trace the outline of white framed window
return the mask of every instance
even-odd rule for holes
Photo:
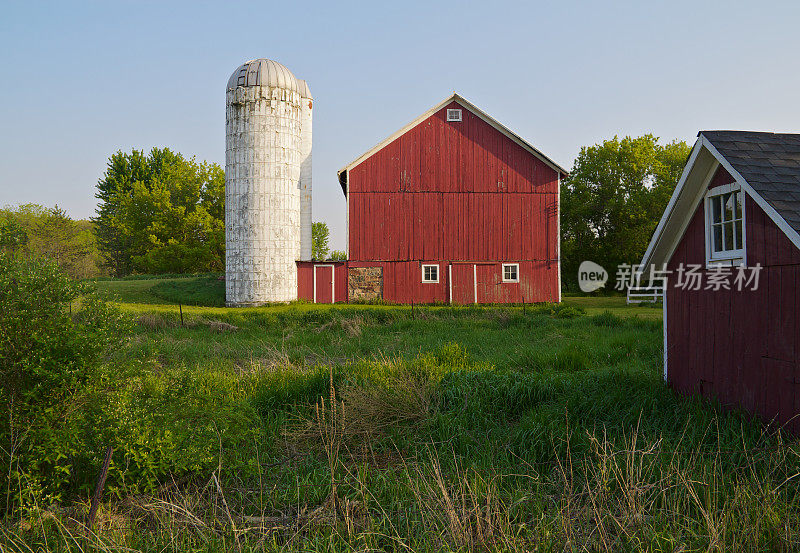
[[[462,121],[462,110],[460,109],[448,109],[447,112],[447,121]]]
[[[502,282],[519,282],[519,263],[503,263],[502,266]]]
[[[434,264],[423,264],[422,267],[422,283],[439,283],[439,266]]]
[[[706,250],[706,262],[707,266],[718,264],[730,265],[744,263],[745,242],[744,193],[736,183],[713,188],[706,193],[705,202]]]

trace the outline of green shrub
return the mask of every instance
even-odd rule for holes
[[[558,318],[565,319],[569,319],[578,317],[584,315],[584,310],[570,306],[566,306],[562,304],[557,306],[553,310],[553,314]]]
[[[30,259],[15,261],[0,253],[0,376],[8,399],[23,411],[28,408],[40,409],[60,401],[72,390],[90,378],[105,352],[112,346],[119,343],[121,334],[126,325],[118,311],[93,294],[87,284],[77,282],[59,271],[55,263]]]
[[[120,342],[129,326],[121,314],[93,293],[87,284],[74,281],[60,271],[54,262],[30,259],[13,260],[4,254],[0,254],[0,378],[2,385],[0,395],[7,408],[7,415],[0,417],[0,440],[9,447],[3,449],[4,475],[58,485],[69,479],[70,474],[63,461],[75,452],[69,448],[41,448],[48,440],[47,436],[58,428],[65,426],[81,388],[97,375],[105,354]],[[8,481],[4,487],[7,495],[12,487]]]

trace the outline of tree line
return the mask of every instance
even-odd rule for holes
[[[588,260],[601,264],[613,279],[618,265],[639,263],[672,194],[691,150],[685,142],[679,140],[659,145],[659,139],[651,134],[635,138],[614,138],[581,149],[569,175],[561,184],[561,224],[562,284],[566,290],[577,290],[577,273],[580,262]]]
[[[114,276],[123,276],[133,273],[174,273],[223,271],[224,267],[225,228],[224,223],[224,172],[219,165],[205,162],[199,163],[167,148],[154,148],[148,153],[136,149],[127,154],[119,151],[109,158],[106,171],[97,184],[98,215],[93,219],[99,246],[106,266]]]
[[[20,206],[0,209],[0,253],[6,254],[8,259],[36,258],[52,260],[65,273],[75,278],[87,278],[99,275],[103,272],[102,260],[92,222],[88,220],[73,220],[58,206],[51,208],[36,204],[25,204]]]
[[[92,221],[73,221],[57,207],[51,209],[31,204],[0,211],[0,247],[5,251],[51,258],[70,274],[80,277],[93,276],[103,271],[113,275],[208,272],[225,270],[224,171],[218,164],[197,161],[167,148],[154,148],[147,153],[137,150],[113,153],[97,186],[98,209]],[[613,275],[619,263],[638,263],[675,187],[691,148],[682,140],[661,144],[658,138],[649,134],[639,137],[614,138],[581,149],[569,174],[561,183],[561,223],[562,281],[567,290],[576,288],[578,265],[586,259],[600,263]],[[346,252],[329,250],[329,229],[325,223],[315,222],[312,227],[312,257],[317,260],[345,260]]]
[[[148,154],[135,149],[129,153],[117,152],[109,159],[106,171],[97,184],[98,211],[94,220],[99,246],[108,269],[117,277],[133,273],[182,273],[223,271],[225,262],[225,172],[218,164],[203,162],[199,163],[167,148],[153,148]],[[313,258],[328,259],[328,229],[326,223],[313,223]]]

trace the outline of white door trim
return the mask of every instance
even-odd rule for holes
[[[332,299],[331,304],[335,303],[335,265],[331,264],[324,264],[316,265],[315,263],[313,274],[313,303],[317,303],[316,284],[317,279],[317,275],[316,270],[320,267],[330,267],[332,272],[331,274],[332,278],[331,291],[332,295]]]
[[[663,324],[663,378],[666,383],[668,380],[668,343],[667,320],[667,308],[668,284],[667,285],[662,299],[663,311],[663,318],[662,316]]]
[[[452,300],[452,263],[450,263],[448,267],[449,271],[449,302],[452,306],[453,301]]]
[[[478,302],[477,281],[477,264],[473,264],[473,272],[474,294],[474,303],[477,304]]]

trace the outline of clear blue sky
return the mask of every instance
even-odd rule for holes
[[[699,129],[738,129],[800,132],[800,2],[514,2],[492,1],[452,3],[416,2],[161,2],[121,1],[4,4],[0,21],[0,173],[0,205],[34,202],[62,206],[75,218],[89,217],[95,211],[94,187],[113,151],[164,146],[224,165],[224,87],[229,76],[240,63],[256,57],[274,58],[308,81],[315,98],[314,143],[314,217],[331,225],[334,248],[344,248],[344,202],[335,171],[455,90],[523,136],[563,166],[569,167],[581,147],[615,135],[639,135],[650,131],[666,141],[676,138],[692,142]]]

